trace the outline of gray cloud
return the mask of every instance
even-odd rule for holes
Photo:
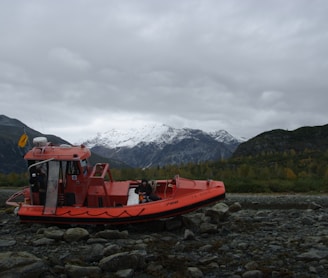
[[[326,124],[327,82],[325,77],[328,67],[326,50],[328,45],[326,16],[328,4],[325,0],[263,1],[259,0],[211,1],[64,1],[13,1],[5,0],[0,3],[0,73],[1,113],[19,119],[33,128],[46,133],[54,133],[73,142],[116,126],[130,127],[154,120],[177,127],[198,128],[209,131],[224,129],[236,136],[250,138],[264,131],[277,128],[292,129],[302,126]]]

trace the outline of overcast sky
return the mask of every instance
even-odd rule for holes
[[[252,138],[262,132],[278,128],[292,130],[302,126],[324,125],[328,123],[328,58],[328,0],[198,0],[163,0],[113,1],[109,0],[49,1],[1,0],[0,5],[0,114],[18,119],[30,127],[44,133],[54,134],[74,143],[115,127],[135,127],[150,122],[159,122],[178,128],[186,127],[211,131],[223,129],[236,137]]]

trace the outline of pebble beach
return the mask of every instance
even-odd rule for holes
[[[0,235],[0,277],[174,277],[324,277],[328,277],[328,196],[323,194],[308,195],[298,194],[227,194],[225,200],[212,206],[203,208],[180,217],[135,225],[117,226],[60,226],[29,223],[23,225],[7,206],[1,206],[0,219],[1,230]],[[11,190],[2,190],[0,202],[3,204]]]

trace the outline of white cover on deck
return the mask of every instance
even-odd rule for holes
[[[136,194],[135,192],[135,188],[130,188],[129,191],[129,193],[127,205],[132,205],[139,204],[139,194]]]

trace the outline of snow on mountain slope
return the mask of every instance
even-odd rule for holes
[[[246,140],[235,138],[237,137],[233,137],[231,134],[224,130],[218,130],[220,131],[209,132],[209,135],[215,139],[216,141],[221,142],[228,143],[226,144],[233,143],[240,143]]]
[[[139,143],[142,142],[148,143],[153,142],[170,141],[171,138],[175,136],[174,129],[168,126],[164,125],[154,124],[149,124],[151,125],[146,125],[140,128],[120,129],[111,129],[102,133],[98,133],[96,137],[90,139],[85,142],[88,146],[88,147],[92,147],[96,145],[101,145],[106,146],[111,148],[120,147],[133,147]]]
[[[174,141],[180,141],[186,138],[192,138],[195,131],[201,132],[210,136],[217,141],[227,143],[237,142],[239,141],[227,132],[223,130],[218,131],[210,133],[207,133],[200,130],[189,129],[187,128],[182,129],[178,129],[162,124],[153,123],[144,126],[140,128],[120,129],[113,129],[100,133],[100,132],[93,138],[86,140],[84,144],[91,148],[97,145],[105,146],[109,148],[123,147],[127,147],[131,148],[137,145],[142,142],[147,144],[148,143],[154,143],[160,145],[169,144]]]

